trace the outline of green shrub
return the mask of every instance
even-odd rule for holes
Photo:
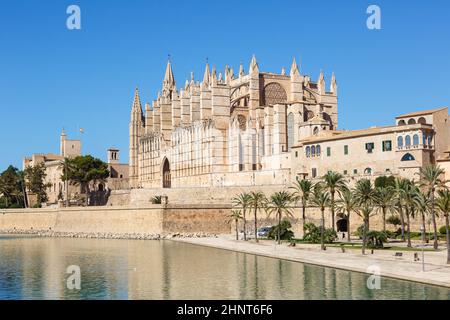
[[[32,208],[41,208],[42,207],[41,204],[36,203],[36,204],[33,205]]]
[[[14,209],[23,208],[23,206],[19,204],[14,203],[16,204],[12,204],[8,207],[11,209]]]
[[[439,229],[439,233],[442,235],[446,235],[446,226],[441,226]]]
[[[273,239],[278,240],[278,230],[280,230],[280,239],[283,240],[291,240],[294,236],[293,230],[289,230],[292,226],[289,220],[285,219],[283,220],[282,220],[280,225],[275,226],[269,231],[268,235],[268,239]]]
[[[303,240],[308,242],[315,243],[320,243],[321,241],[321,227],[316,226],[312,223],[309,223],[305,224],[305,234],[303,238]],[[334,242],[337,237],[337,232],[332,229],[325,229],[324,234],[324,243],[330,243]]]
[[[394,225],[395,228],[397,225],[401,225],[401,221],[399,216],[395,215],[390,215],[392,216],[389,216],[386,220],[387,223],[393,225]]]
[[[383,248],[383,244],[387,242],[388,238],[388,236],[386,232],[380,231],[368,231],[367,234],[367,247],[370,248]]]

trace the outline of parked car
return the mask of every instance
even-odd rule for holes
[[[259,228],[257,233],[258,237],[267,237],[268,235],[268,234],[273,227],[271,226],[266,226],[261,228]]]

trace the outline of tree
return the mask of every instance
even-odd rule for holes
[[[393,191],[395,196],[394,205],[397,212],[398,212],[401,224],[401,237],[402,241],[405,241],[405,225],[403,207],[403,198],[404,190],[406,187],[406,179],[400,177],[396,177],[395,179],[395,183]]]
[[[292,189],[294,189],[293,196],[294,201],[301,201],[302,209],[302,225],[303,233],[305,233],[306,215],[306,207],[313,190],[314,185],[311,180],[303,179],[299,179],[299,177],[296,177],[296,181],[293,186]]]
[[[450,264],[450,234],[449,225],[450,203],[450,192],[447,188],[443,190],[439,190],[438,193],[438,197],[436,201],[436,206],[439,211],[445,216],[445,227],[446,232],[447,254],[447,264]]]
[[[391,187],[377,187],[376,190],[376,197],[375,201],[377,208],[381,211],[382,215],[383,225],[383,231],[386,231],[386,213],[394,211],[394,195],[393,191]]]
[[[356,212],[363,220],[363,237],[362,254],[365,254],[365,250],[367,241],[367,233],[369,229],[370,225],[370,218],[373,212],[373,207],[375,203],[376,199],[376,192],[372,185],[371,181],[368,179],[362,179],[357,181],[355,189],[355,198],[358,204],[359,208]]]
[[[69,158],[65,157],[61,162],[60,167],[62,169],[62,173],[61,180],[64,182],[65,186],[65,199],[66,207],[69,207],[70,203],[69,194],[69,189],[70,177],[74,174],[75,170],[74,162]]]
[[[374,184],[376,189],[377,188],[385,188],[394,187],[395,185],[395,177],[391,175],[392,176],[380,176],[376,178]]]
[[[419,190],[417,190],[417,191],[414,198],[414,205],[417,211],[421,214],[422,224],[422,239],[423,243],[428,241],[427,237],[426,226],[426,216],[430,210],[431,202],[429,198]]]
[[[351,239],[350,224],[350,220],[351,212],[356,210],[357,208],[357,203],[354,194],[351,190],[345,190],[340,194],[340,198],[336,203],[337,210],[340,214],[341,213],[347,217],[347,239],[350,243]]]
[[[438,235],[436,222],[435,209],[436,205],[435,200],[435,194],[437,189],[443,187],[446,183],[440,178],[444,175],[444,170],[438,166],[432,164],[420,169],[420,186],[426,188],[428,192],[430,199],[430,214],[432,218],[433,226],[434,230],[434,249],[437,250],[438,248]]]
[[[69,160],[71,170],[67,170],[67,174],[63,174],[62,179],[64,181],[68,180],[72,184],[80,186],[82,190],[86,195],[85,205],[89,205],[88,200],[91,193],[90,186],[91,182],[94,185],[100,182],[104,182],[109,176],[108,165],[99,159],[93,157],[89,155],[85,156],[78,156],[74,158]]]
[[[33,166],[29,166],[24,170],[25,184],[28,190],[32,193],[36,195],[37,199],[37,206],[40,207],[44,203],[48,201],[47,191],[46,193],[47,188],[51,186],[51,184],[45,183],[46,173],[46,168],[44,163],[40,163]]]
[[[263,192],[257,191],[258,192],[252,191],[250,194],[249,207],[254,209],[254,229],[255,241],[258,242],[257,227],[257,212],[266,205],[267,201],[266,197]]]
[[[403,199],[406,219],[407,233],[407,247],[412,247],[411,243],[410,222],[410,217],[414,218],[415,212],[415,198],[418,191],[414,184],[414,182],[410,180],[406,179],[405,182],[406,180],[405,186],[403,190]]]
[[[321,213],[321,250],[325,250],[324,238],[325,226],[325,218],[324,211],[325,213],[325,208],[330,205],[330,194],[325,189],[326,187],[322,184],[316,184],[311,200],[311,204],[316,206],[320,209]]]
[[[246,235],[246,213],[250,206],[250,194],[248,193],[242,193],[232,199],[234,205],[238,207],[242,208],[243,223],[244,241],[246,241],[247,240]]]
[[[231,210],[231,214],[229,216],[230,220],[227,222],[230,223],[233,221],[235,222],[235,228],[236,236],[236,240],[239,240],[238,224],[239,220],[242,220],[243,218],[240,210]]]
[[[19,207],[23,207],[24,203],[24,192],[23,173],[13,166],[9,166],[5,171],[0,174],[0,193],[4,200],[4,206],[7,208],[13,206]]]
[[[284,215],[293,216],[291,210],[290,206],[293,200],[293,198],[291,194],[285,191],[281,191],[273,194],[271,196],[266,207],[266,210],[269,216],[273,213],[275,213],[278,219],[278,232],[277,236],[278,244],[281,244],[281,236],[280,232],[281,228],[281,220]]]
[[[332,171],[328,171],[322,178],[324,182],[325,186],[328,190],[330,195],[330,203],[331,213],[332,229],[335,230],[335,193],[340,192],[347,189],[346,181],[343,175],[339,173]]]

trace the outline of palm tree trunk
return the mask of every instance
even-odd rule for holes
[[[383,230],[385,233],[386,229],[386,207],[382,207],[383,223]]]
[[[236,240],[239,240],[238,225],[238,219],[235,219],[235,226],[236,236]]]
[[[404,220],[403,209],[400,203],[399,208],[399,214],[401,222],[401,240],[404,241],[405,241],[405,224]]]
[[[450,237],[449,216],[447,213],[446,218],[446,233],[447,251],[447,264],[450,264]]]
[[[305,234],[305,228],[306,220],[305,222],[306,218],[306,207],[304,203],[302,203],[302,219],[303,237]]]
[[[350,230],[350,211],[348,211],[347,216],[347,239],[349,243],[351,241]]]
[[[412,247],[411,243],[410,228],[410,215],[409,210],[410,209],[406,208],[406,212],[407,228],[407,247]]]
[[[278,214],[278,236],[277,234],[278,240],[278,244],[281,244],[281,212],[279,209]]]
[[[331,208],[332,224],[332,228],[334,232],[335,230],[335,210],[334,206],[335,202],[334,198],[335,192],[333,192],[335,191],[331,192]]]
[[[431,213],[434,231],[434,244],[433,246],[436,251],[438,248],[438,239],[437,226],[436,224],[435,211],[434,209],[435,207],[434,190],[433,188],[430,195],[431,197]]]
[[[243,223],[244,221],[243,227],[244,237],[244,241],[247,241],[246,234],[246,211],[247,210],[243,209]]]
[[[422,239],[423,243],[426,243],[427,240],[426,235],[426,228],[425,215],[423,211],[422,213],[422,231],[423,229],[422,235]]]
[[[362,250],[362,254],[365,255],[366,241],[366,237],[368,226],[368,219],[366,218],[364,218],[363,236]]]
[[[324,213],[325,209],[323,208],[321,208],[321,250],[325,250],[324,239],[325,220]]]
[[[260,241],[258,240],[257,229],[257,212],[258,208],[255,204],[254,213],[254,221],[255,231],[254,229],[255,240],[256,242]]]

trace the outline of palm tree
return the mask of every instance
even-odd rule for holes
[[[418,191],[415,196],[414,199],[415,206],[417,210],[421,215],[422,221],[422,240],[424,243],[428,241],[426,234],[426,215],[430,210],[430,199],[424,194],[419,190]]]
[[[324,182],[325,186],[328,190],[330,195],[330,205],[331,209],[332,227],[334,231],[335,229],[335,195],[336,191],[340,193],[342,191],[346,189],[347,189],[346,180],[345,180],[343,175],[339,173],[331,171],[328,171],[322,178]]]
[[[431,204],[430,208],[431,208],[430,212],[433,224],[434,232],[434,249],[437,250],[438,248],[438,235],[436,222],[435,211],[435,193],[437,189],[445,185],[445,181],[442,180],[441,177],[444,173],[444,170],[438,166],[432,164],[420,169],[420,185],[428,190],[429,195]]]
[[[303,179],[299,179],[299,177],[296,177],[296,181],[293,186],[292,189],[294,189],[293,196],[294,200],[296,201],[300,200],[301,201],[302,209],[302,223],[303,233],[305,233],[306,213],[306,207],[308,203],[310,197],[313,190],[314,185],[311,180]]]
[[[257,212],[266,205],[267,200],[266,197],[263,192],[257,191],[258,192],[254,191],[250,192],[249,208],[253,208],[254,212],[254,227],[255,225],[254,232],[256,242],[258,242],[257,227]]]
[[[405,225],[403,207],[403,195],[406,183],[405,179],[400,177],[396,177],[393,191],[395,196],[394,197],[394,205],[396,210],[399,214],[400,219],[401,223],[401,237],[402,241],[405,241]]]
[[[65,203],[66,207],[69,207],[69,190],[70,178],[74,170],[74,165],[72,159],[65,157],[60,163],[59,168],[63,169],[62,170],[62,174],[61,178],[65,185]]]
[[[377,187],[376,190],[376,198],[375,202],[378,209],[379,211],[380,209],[382,213],[383,227],[383,231],[386,231],[386,214],[393,211],[394,207],[393,208],[394,202],[394,194],[392,188],[386,187]]]
[[[367,238],[366,236],[368,231],[370,227],[370,217],[372,214],[374,205],[377,197],[376,192],[370,180],[365,178],[357,181],[355,189],[355,198],[357,203],[360,208],[356,211],[358,215],[362,218],[364,222],[363,227],[363,240],[362,253],[365,254],[365,250]]]
[[[347,239],[350,243],[351,240],[350,223],[350,218],[351,212],[356,210],[357,206],[357,203],[354,196],[353,192],[350,190],[345,190],[340,194],[340,198],[336,203],[337,211],[347,216]]]
[[[366,203],[361,203],[359,208],[356,212],[363,220],[363,228],[362,241],[363,239],[362,248],[362,253],[364,256],[367,240],[367,232],[369,231],[370,219],[371,216],[374,209],[371,202],[364,202]]]
[[[238,223],[238,221],[243,219],[242,215],[240,210],[231,210],[231,214],[229,216],[230,220],[227,222],[230,223],[233,221],[235,222],[235,228],[236,236],[236,240],[239,240]]]
[[[266,207],[269,217],[273,213],[277,214],[278,222],[278,234],[277,236],[278,240],[278,244],[281,244],[281,236],[280,231],[282,216],[285,215],[293,216],[291,210],[290,204],[292,203],[293,199],[292,195],[285,191],[280,191],[282,192],[277,192],[271,195],[271,196]]]
[[[404,206],[406,219],[407,235],[407,247],[412,247],[411,243],[410,222],[410,217],[414,218],[415,210],[416,209],[415,204],[415,198],[418,190],[415,186],[413,181],[406,179],[405,182],[405,187],[402,194],[403,196]]]
[[[324,238],[325,224],[325,218],[324,211],[325,213],[325,208],[330,205],[330,193],[325,190],[325,186],[320,184],[316,184],[311,201],[310,199],[311,204],[316,206],[320,209],[321,213],[321,250],[325,250]]]
[[[436,205],[438,209],[445,217],[446,234],[447,252],[447,264],[450,264],[450,235],[449,224],[450,202],[450,192],[447,188],[443,190],[439,190],[438,193],[438,198],[436,202]]]
[[[250,194],[245,192],[240,194],[232,199],[234,205],[238,207],[242,208],[243,223],[244,241],[248,240],[247,239],[246,234],[246,212],[250,205]]]

